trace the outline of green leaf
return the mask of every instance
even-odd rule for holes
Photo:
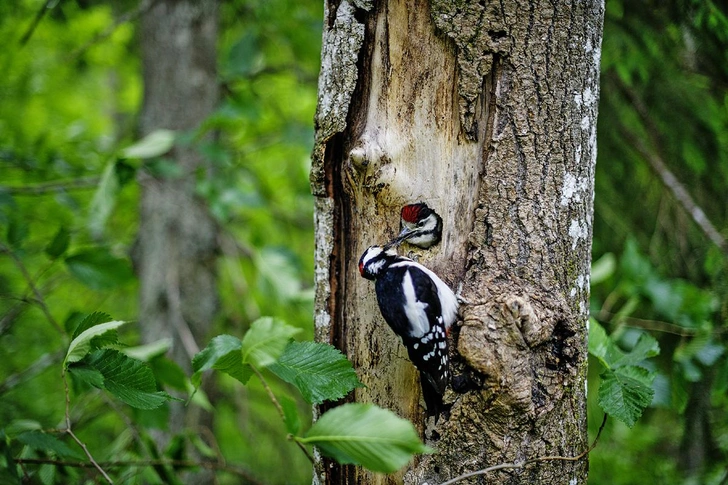
[[[130,266],[127,260],[116,257],[112,255],[104,248],[95,248],[77,253],[66,258],[65,262],[71,274],[88,287],[97,290],[102,290],[111,289],[122,284],[129,282],[133,279],[133,274]]]
[[[104,378],[102,373],[96,369],[87,365],[81,364],[77,365],[76,364],[68,366],[68,372],[78,383],[82,383],[100,389],[104,389]]]
[[[391,473],[403,467],[417,453],[430,453],[434,451],[422,443],[412,423],[397,416],[392,412],[370,404],[350,403],[335,408],[323,414],[307,433],[304,438],[297,438],[299,442],[314,444],[325,454],[344,464],[358,464],[376,472]]]
[[[86,330],[94,326],[111,321],[112,320],[111,316],[105,313],[101,312],[94,312],[84,318],[74,330],[72,338],[74,339]]]
[[[310,342],[291,342],[287,347],[277,362],[270,366],[270,370],[282,379],[296,386],[309,404],[318,404],[326,400],[335,400],[343,397],[355,388],[364,386],[359,380],[350,361],[333,346],[326,344]]]
[[[13,439],[20,434],[28,431],[37,430],[41,430],[42,428],[41,424],[35,420],[23,419],[18,419],[11,422],[2,429],[2,434],[6,437]]]
[[[221,335],[212,339],[206,348],[194,356],[192,363],[194,373],[193,380],[199,382],[199,376],[203,371],[211,369],[216,369],[226,373],[244,384],[246,384],[250,377],[250,371],[246,371],[242,356],[242,342],[236,337],[229,335]]]
[[[301,425],[296,403],[295,401],[285,396],[282,396],[278,399],[283,410],[284,418],[284,422],[287,432],[294,436],[299,432]]]
[[[9,219],[7,231],[7,241],[12,248],[17,249],[21,247],[29,232],[27,221],[16,214],[13,214]]]
[[[114,208],[120,184],[116,175],[115,162],[107,163],[89,207],[88,224],[90,233],[96,238],[100,238],[103,234],[106,223]]]
[[[76,362],[82,359],[88,354],[92,347],[91,340],[108,332],[116,329],[127,322],[124,321],[113,321],[96,325],[85,330],[72,340],[63,363],[65,369],[69,363]]]
[[[648,358],[658,355],[660,351],[659,345],[656,339],[647,333],[642,333],[637,342],[630,352],[624,354],[619,358],[613,362],[611,367],[615,368],[625,366],[636,365]]]
[[[592,264],[590,282],[592,286],[596,285],[606,280],[614,274],[616,267],[616,259],[613,253],[606,253]]]
[[[57,259],[60,256],[67,250],[70,242],[70,235],[65,227],[61,226],[49,244],[45,247],[45,253],[53,260]]]
[[[71,457],[77,459],[82,459],[81,455],[69,447],[65,443],[54,436],[40,431],[28,431],[17,436],[18,441],[33,449],[41,451],[54,453],[61,456]]]
[[[625,353],[617,345],[606,333],[603,327],[595,319],[590,319],[589,332],[589,352],[594,356],[598,358],[604,367],[611,369],[638,364],[648,358],[658,355],[660,350],[658,342],[651,336],[645,333],[641,334],[637,342],[630,352]]]
[[[172,338],[164,338],[154,342],[148,343],[148,344],[124,348],[121,352],[132,358],[146,362],[148,362],[154,358],[165,355],[167,351],[171,349],[172,343]]]
[[[636,421],[642,414],[644,410],[652,401],[654,391],[651,386],[656,375],[640,367],[628,366],[613,370],[607,369],[600,376],[602,380],[598,391],[600,407],[607,413],[622,421],[630,427],[634,425]]]
[[[255,321],[245,335],[242,341],[242,349],[243,363],[251,364],[257,367],[266,367],[272,364],[281,356],[289,341],[296,334],[301,330],[288,325],[279,320],[268,317],[262,317]]]
[[[166,392],[158,391],[153,372],[145,363],[129,357],[118,351],[106,349],[92,353],[86,361],[90,366],[96,369],[104,376],[104,388],[130,406],[140,409],[153,409],[157,408],[172,398]]]
[[[171,130],[161,129],[152,132],[134,144],[122,150],[122,158],[137,158],[146,159],[160,156],[166,153],[173,147],[175,139],[175,132]]]

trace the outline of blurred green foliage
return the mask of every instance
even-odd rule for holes
[[[725,239],[728,235],[728,24],[725,5],[709,0],[643,1],[608,0],[604,31],[596,188],[591,312],[619,351],[630,355],[648,334],[659,344],[660,356],[634,363],[654,377],[651,404],[632,428],[611,419],[590,457],[590,484],[675,483],[725,483],[728,464],[728,359],[726,329],[728,282],[726,252],[713,244],[661,181],[643,151],[658,156]],[[129,272],[129,253],[135,238],[139,190],[134,180],[136,170],[154,170],[157,175],[174,176],[162,159],[154,164],[134,164],[124,149],[133,145],[142,92],[136,20],[115,24],[120,15],[138,8],[137,1],[69,0],[51,3],[34,29],[33,21],[45,1],[21,0],[0,3],[0,7],[0,171],[0,426],[22,439],[31,458],[39,443],[65,457],[73,453],[38,430],[63,427],[65,397],[59,379],[62,359],[74,330],[86,314],[102,310],[126,321],[135,319],[137,283]],[[221,225],[220,293],[223,306],[213,334],[242,335],[261,314],[276,317],[301,330],[303,340],[311,337],[313,254],[312,200],[309,194],[308,173],[323,13],[321,1],[269,0],[230,0],[221,4],[218,67],[224,98],[202,128],[221,135],[198,147],[215,166],[209,174],[200,174],[197,189]],[[215,443],[228,462],[265,483],[310,483],[310,464],[287,435],[258,380],[245,385],[220,374],[216,409]],[[101,460],[146,458],[130,421],[145,433],[165,423],[165,411],[136,411],[74,387],[71,412],[77,434]],[[185,376],[156,349],[141,349],[159,381],[166,382],[169,393],[185,391]],[[289,383],[269,379],[289,418],[298,417],[307,428],[311,409]],[[592,358],[589,379],[590,431],[594,434],[602,418],[597,396],[603,364]],[[42,466],[38,478],[44,483],[76,482],[84,471]],[[151,470],[131,468],[117,472],[121,484],[159,480]],[[184,457],[184,441],[205,451],[199,439],[191,435],[172,443],[165,456]],[[124,341],[135,341],[134,322],[119,329]],[[239,483],[238,475],[219,473],[221,483]],[[195,143],[191,134],[179,134],[181,142]],[[635,148],[634,138],[643,141],[645,150]]]
[[[661,180],[668,169],[723,239],[728,238],[728,57],[728,18],[725,4],[708,0],[676,0],[672,2],[607,0],[603,47],[596,184],[591,313],[620,348],[630,352],[647,333],[659,341],[660,355],[638,364],[654,376],[652,403],[632,430],[612,419],[590,457],[590,484],[660,483],[665,484],[719,484],[728,480],[728,355],[726,350],[728,323],[728,263],[726,247],[720,248],[694,221],[690,212]],[[599,373],[605,368],[594,359],[590,363],[589,397],[590,431],[594,434],[601,420],[596,400]],[[662,165],[649,162],[649,157],[660,158]]]

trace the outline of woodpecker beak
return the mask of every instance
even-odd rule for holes
[[[415,232],[415,230],[410,228],[404,227],[398,236],[389,243],[390,246],[397,246],[403,242]]]

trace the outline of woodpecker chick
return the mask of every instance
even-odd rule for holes
[[[429,414],[436,414],[450,376],[449,368],[447,335],[451,326],[457,319],[458,302],[452,290],[432,271],[408,258],[398,255],[391,246],[372,246],[365,251],[359,260],[359,270],[362,277],[374,281],[378,304],[383,317],[393,331],[402,339],[411,361],[420,372],[423,393]]]
[[[420,248],[425,249],[437,244],[441,241],[442,229],[442,220],[440,216],[424,202],[406,205],[401,210],[401,217],[400,222],[401,232],[392,243],[397,244],[406,241],[410,244]]]

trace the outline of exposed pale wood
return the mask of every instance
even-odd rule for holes
[[[358,62],[343,70],[348,80],[356,74],[357,84],[329,81],[320,87],[350,86],[343,96],[321,94],[312,180],[317,200],[317,339],[332,342],[346,352],[368,388],[357,390],[353,399],[375,403],[415,422],[440,453],[419,459],[401,473],[385,477],[349,467],[319,466],[316,479],[324,483],[437,483],[469,471],[546,455],[576,456],[586,448],[586,340],[599,63],[603,4],[599,2],[471,2],[395,0],[364,8],[346,3],[328,4],[323,67],[346,64],[326,61],[327,43],[339,38],[334,32],[364,30],[363,40],[348,46],[358,50]],[[471,376],[480,388],[445,396],[453,405],[450,416],[424,426],[417,375],[401,344],[379,315],[371,283],[358,276],[357,260],[368,245],[384,243],[396,233],[400,206],[422,199],[444,216],[444,241],[430,251],[416,251],[420,262],[434,269],[469,302],[462,309],[463,320],[454,336],[454,373]],[[492,476],[493,483],[585,483],[587,466],[582,462],[554,463]],[[352,99],[343,117],[332,123],[333,110],[321,108],[325,99]]]

